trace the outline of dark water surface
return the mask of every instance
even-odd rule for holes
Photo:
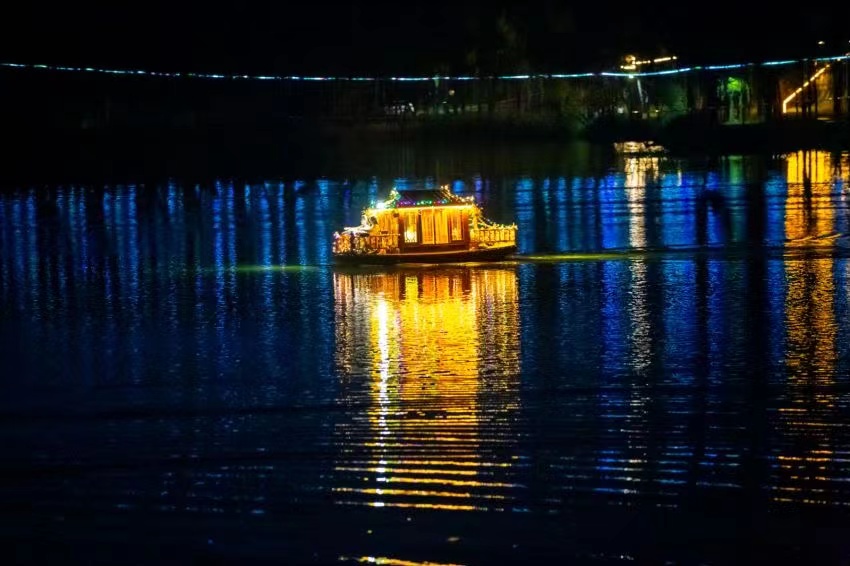
[[[401,149],[374,157],[372,173],[260,183],[233,181],[19,187],[0,191],[0,538],[5,554],[20,562],[165,563],[196,559],[238,563],[371,562],[388,564],[585,563],[731,564],[775,561],[828,564],[850,561],[850,173],[847,155],[801,152],[771,159],[734,157],[693,163],[657,156],[608,158],[577,149],[563,159],[537,164],[529,148],[515,154],[418,159]],[[358,222],[361,207],[384,195],[405,174],[435,174],[482,201],[493,220],[518,222],[521,259],[488,266],[334,268],[328,253],[332,231]]]

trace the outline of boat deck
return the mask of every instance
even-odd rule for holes
[[[334,260],[339,263],[379,264],[422,263],[466,262],[475,261],[488,261],[501,260],[516,252],[516,246],[499,246],[485,249],[471,250],[428,251],[409,253],[365,254],[340,254],[334,256]]]

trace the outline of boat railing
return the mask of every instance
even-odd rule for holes
[[[347,233],[349,234],[338,235],[333,244],[333,253],[338,254],[350,253],[367,254],[386,252],[397,248],[398,244],[398,234],[386,234],[374,235]]]
[[[398,247],[399,235],[397,234],[382,234],[380,235],[369,235],[364,237],[365,242],[364,243],[366,248],[370,250],[386,250]]]
[[[370,254],[397,253],[401,234],[364,234],[349,233],[336,236],[333,246],[333,253],[338,254]],[[516,226],[501,226],[497,227],[478,228],[469,235],[472,245],[496,246],[516,243]]]
[[[480,243],[511,243],[515,242],[516,236],[516,229],[512,227],[501,227],[499,228],[488,228],[478,229],[476,232],[476,240]]]

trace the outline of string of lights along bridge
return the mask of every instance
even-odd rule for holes
[[[194,72],[163,72],[143,70],[123,70],[88,67],[78,67],[43,64],[35,64],[0,62],[0,67],[51,71],[174,78],[186,78],[222,80],[273,81],[375,81],[386,80],[402,82],[420,82],[438,80],[468,81],[482,79],[513,80],[544,79],[572,79],[592,77],[624,77],[628,78],[680,74],[703,70],[714,71],[753,67],[771,67],[791,65],[806,62],[832,63],[850,58],[850,53],[829,57],[805,58],[751,63],[693,66],[654,71],[640,71],[639,67],[644,63],[670,62],[676,57],[662,58],[651,61],[638,61],[632,64],[621,66],[621,71],[608,71],[562,74],[523,74],[480,76],[463,75],[455,76],[444,75],[424,76],[358,77],[336,76],[262,75],[198,73]]]

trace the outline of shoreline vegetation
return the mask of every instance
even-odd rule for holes
[[[375,174],[376,166],[410,175],[448,167],[461,171],[535,167],[540,170],[561,167],[568,147],[590,146],[594,156],[612,152],[619,142],[643,142],[643,147],[675,157],[699,159],[736,155],[773,156],[803,150],[850,151],[850,58],[842,55],[830,64],[804,58],[748,68],[679,67],[674,57],[662,57],[635,75],[600,75],[544,79],[535,76],[498,79],[453,80],[443,77],[411,82],[383,78],[364,81],[288,80],[267,81],[187,79],[172,77],[51,72],[32,68],[0,68],[0,117],[6,138],[0,184],[99,179],[232,176],[318,178],[322,176]],[[635,56],[626,56],[620,63],[635,65]],[[518,71],[516,60],[504,69]]]
[[[580,141],[602,144],[631,141],[650,142],[662,147],[672,154],[773,154],[799,150],[850,150],[850,120],[845,119],[832,121],[798,118],[791,118],[742,124],[718,124],[708,116],[684,115],[667,121],[639,119],[631,120],[615,117],[598,119],[583,126],[563,126],[554,121],[543,118],[503,119],[488,120],[453,118],[391,123],[355,124],[336,123],[328,125],[326,132],[343,138],[350,137],[363,139],[376,138],[417,141],[468,141],[498,143],[517,141],[567,142]]]
[[[795,118],[739,125],[719,124],[692,114],[669,120],[597,120],[579,128],[558,126],[555,121],[536,118],[487,120],[458,117],[404,121],[293,120],[266,125],[232,125],[197,127],[122,127],[81,129],[44,128],[21,129],[7,133],[16,142],[6,149],[1,184],[5,186],[29,183],[139,178],[231,176],[235,174],[323,176],[333,174],[369,174],[369,160],[358,155],[360,170],[344,170],[352,161],[350,152],[401,151],[407,147],[446,151],[498,147],[501,155],[523,146],[565,147],[574,142],[583,142],[610,151],[615,143],[627,141],[646,142],[660,146],[671,156],[775,155],[800,150],[823,150],[837,152],[850,150],[850,120],[828,121]]]

